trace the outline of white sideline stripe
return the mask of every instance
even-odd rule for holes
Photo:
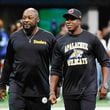
[[[110,110],[110,107],[98,107],[94,110]],[[64,110],[64,108],[60,107],[56,107],[58,108],[52,108],[52,110]]]
[[[96,110],[110,110],[110,107],[97,107]],[[50,110],[64,110],[64,108],[62,107],[52,107],[52,109]],[[10,110],[7,108],[0,108],[0,110]]]
[[[94,110],[110,110],[110,107],[98,107]],[[64,108],[62,107],[56,107],[52,108],[52,110],[64,110]]]

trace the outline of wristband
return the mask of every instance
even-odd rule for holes
[[[49,95],[55,95],[55,92],[53,90],[52,93],[51,91]]]

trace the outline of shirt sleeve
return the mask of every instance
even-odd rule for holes
[[[94,40],[93,50],[95,54],[95,56],[100,64],[101,66],[105,66],[110,67],[110,59],[107,53],[107,52],[102,44],[98,38],[96,36],[95,42]]]
[[[52,60],[51,74],[52,75],[57,75],[61,77],[62,75],[62,70],[63,66],[62,68],[63,65],[64,57],[60,49],[60,47],[57,42],[56,44],[53,51]]]
[[[9,82],[9,78],[10,74],[11,73],[13,69],[12,68],[13,60],[14,56],[13,49],[11,42],[11,40],[9,40],[7,48],[6,58],[5,58],[3,70],[1,75],[0,82],[0,88],[4,88]]]

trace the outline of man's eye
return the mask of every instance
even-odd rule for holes
[[[23,18],[23,20],[27,18],[23,17],[22,20]]]
[[[34,19],[34,17],[29,17],[29,19]]]
[[[25,17],[21,18],[24,19],[22,20],[29,19],[31,20],[35,18],[30,16],[29,17]]]

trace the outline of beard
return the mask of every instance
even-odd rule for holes
[[[36,25],[32,26],[28,25],[24,25],[23,28],[28,36],[31,36],[33,31],[36,27]]]

